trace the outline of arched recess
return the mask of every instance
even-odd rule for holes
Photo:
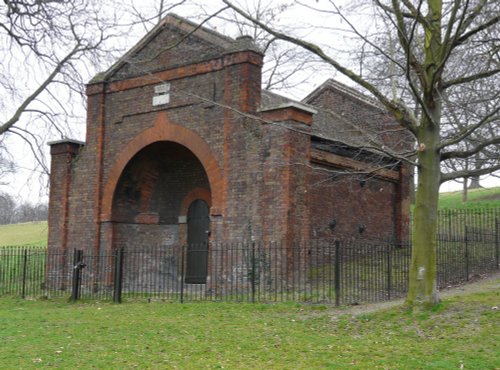
[[[211,199],[212,198],[211,193],[209,190],[202,188],[196,188],[191,191],[186,195],[182,201],[179,213],[180,216],[187,216],[189,207],[194,200],[200,199],[204,201],[211,207],[212,202]]]
[[[133,139],[126,145],[118,156],[108,175],[108,179],[104,188],[101,209],[101,221],[111,221],[112,216],[113,198],[115,190],[121,175],[126,166],[129,162],[140,150],[153,143],[163,141],[169,141],[182,145],[191,151],[199,160],[203,166],[208,178],[211,191],[211,214],[218,215],[223,207],[223,186],[222,172],[216,159],[210,149],[209,145],[197,134],[193,131],[179,125],[172,123],[164,112],[158,114],[154,126],[144,131]]]

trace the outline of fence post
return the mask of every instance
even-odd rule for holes
[[[468,229],[469,229],[467,225],[465,227],[465,265],[466,281],[469,281],[469,245]]]
[[[185,253],[187,253],[187,248],[184,246],[182,246],[181,251],[181,277],[180,296],[180,303],[182,304],[184,300],[184,293],[185,265]]]
[[[500,269],[500,260],[499,251],[500,247],[499,228],[499,220],[497,217],[495,220],[495,250],[496,264],[496,268],[499,269]]]
[[[252,241],[252,255],[251,259],[252,263],[251,278],[251,285],[252,297],[251,299],[252,303],[255,303],[255,275],[256,271],[255,266],[255,242]]]
[[[23,254],[23,266],[22,283],[21,298],[24,299],[25,299],[26,280],[27,270],[27,253],[28,253],[27,249],[24,249]]]
[[[23,268],[22,283],[22,287],[21,298],[24,299],[25,299],[26,280],[27,270],[27,258],[28,250],[26,249],[24,249],[23,258]]]
[[[83,262],[83,251],[74,249],[73,265],[72,288],[72,292],[71,296],[70,301],[74,302],[80,298],[80,290],[81,274],[81,270],[86,266]]]
[[[391,298],[392,275],[392,269],[391,250],[391,246],[389,243],[387,246],[387,288],[388,300],[392,299]]]
[[[120,248],[115,251],[115,270],[114,279],[113,284],[114,282],[113,293],[113,302],[118,303],[122,303],[122,289],[123,267],[123,261],[124,249]]]
[[[335,301],[335,305],[338,306],[340,305],[340,269],[341,265],[340,258],[340,243],[339,241],[335,241],[335,256],[334,281]]]

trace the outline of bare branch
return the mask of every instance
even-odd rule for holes
[[[490,174],[500,170],[500,164],[492,166],[477,169],[465,170],[448,173],[442,173],[440,182],[443,183],[452,180],[469,177],[480,176]]]
[[[376,97],[388,110],[394,114],[399,123],[400,123],[414,133],[417,127],[417,123],[412,113],[400,104],[391,101],[374,86],[351,70],[343,66],[334,59],[328,56],[319,46],[272,29],[266,25],[247,14],[227,0],[222,1],[243,17],[253,22],[275,37],[289,42],[299,46],[313,53],[329,64],[341,73],[348,77],[355,82],[366,89]]]
[[[445,89],[450,87],[456,85],[467,83],[479,80],[485,78],[493,76],[500,73],[500,67],[495,69],[478,73],[471,75],[465,76],[448,81],[443,82],[443,88]]]
[[[480,128],[488,124],[500,119],[497,115],[500,111],[500,106],[497,106],[494,110],[487,115],[482,118],[479,122],[470,126],[466,126],[464,130],[463,130],[454,137],[441,143],[438,150],[441,150],[449,146],[457,144],[467,138]]]
[[[441,154],[441,161],[442,161],[454,158],[466,158],[470,157],[488,147],[488,146],[500,144],[500,137],[494,137],[483,141],[472,149],[464,151],[458,151],[460,150],[445,152]]]
[[[76,44],[74,48],[60,61],[58,63],[53,70],[45,80],[38,87],[31,95],[27,97],[17,109],[13,116],[0,126],[0,135],[8,130],[17,123],[27,107],[52,83],[54,79],[59,73],[66,63],[77,54],[80,50],[80,44]]]
[[[494,25],[495,25],[500,22],[500,15],[498,15],[483,23],[479,26],[467,32],[460,37],[456,39],[456,44],[461,44],[465,43],[468,39],[482,31],[487,29]]]

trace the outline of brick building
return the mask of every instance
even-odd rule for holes
[[[51,143],[51,164],[49,218],[49,251],[63,251],[77,248],[103,254],[119,247],[136,248],[148,247],[175,248],[187,243],[205,244],[207,240],[281,240],[286,243],[322,238],[346,237],[355,238],[403,238],[409,215],[409,179],[407,166],[367,149],[355,149],[367,143],[396,148],[402,146],[402,135],[392,119],[372,100],[337,82],[329,80],[299,103],[261,89],[262,54],[248,36],[234,40],[193,24],[175,15],[169,15],[108,71],[95,77],[87,86],[88,106],[86,143],[66,140]]]

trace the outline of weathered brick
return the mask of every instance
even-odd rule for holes
[[[196,199],[203,199],[210,207],[210,236],[212,240],[237,241],[253,239],[290,243],[318,238],[346,237],[355,238],[403,237],[406,231],[402,224],[408,219],[408,169],[393,161],[389,172],[376,172],[368,176],[353,172],[354,167],[374,169],[373,156],[340,150],[335,138],[345,121],[332,119],[329,126],[323,109],[314,115],[313,105],[334,110],[358,124],[364,124],[375,132],[393,124],[381,110],[331,87],[322,87],[307,100],[308,106],[261,91],[262,55],[245,40],[231,40],[202,28],[184,39],[192,24],[169,15],[164,22],[110,70],[88,85],[87,137],[85,145],[74,151],[69,143],[53,145],[49,221],[49,249],[54,250],[81,249],[102,253],[124,246],[128,248],[178,248],[187,241],[186,218],[189,206]],[[315,144],[315,137],[320,133],[340,161],[315,163],[310,150],[329,150]],[[152,104],[156,86],[166,81],[170,84],[169,104],[156,106]],[[386,139],[388,145],[398,141],[392,136]],[[181,39],[180,46],[168,49]]]

